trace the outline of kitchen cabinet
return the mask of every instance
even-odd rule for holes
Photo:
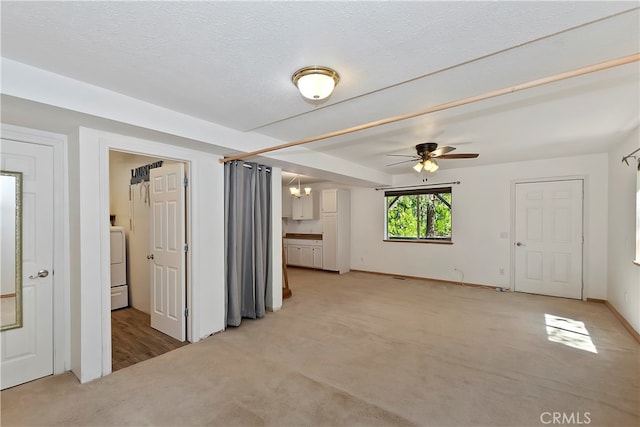
[[[288,188],[283,188],[282,197],[282,218],[291,218],[292,216],[292,198],[289,192]]]
[[[292,206],[292,213],[291,218],[295,220],[309,220],[318,219],[318,213],[319,209],[318,200],[318,193],[313,191],[310,195],[292,196],[291,200]]]
[[[350,271],[350,194],[348,190],[342,189],[330,189],[322,191],[322,213],[321,217],[323,230],[323,269],[331,271],[336,271],[342,274]]]
[[[313,248],[310,246],[301,246],[299,247],[300,259],[300,263],[302,266],[311,267],[313,266]]]
[[[323,269],[323,247],[319,247],[317,246],[313,248],[313,267],[319,269]]]
[[[287,265],[321,269],[323,268],[323,263],[322,259],[323,253],[323,241],[321,240],[293,239],[286,239],[286,243]]]
[[[287,256],[287,265],[300,265],[300,258],[299,247],[294,245],[287,244],[287,248],[286,252]]]
[[[331,213],[337,211],[337,200],[338,194],[337,196],[338,189],[328,189],[322,191],[322,207],[321,209],[322,213]]]

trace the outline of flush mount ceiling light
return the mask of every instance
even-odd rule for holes
[[[300,92],[302,96],[308,99],[317,101],[322,100],[330,96],[340,79],[338,73],[330,68],[322,66],[309,66],[300,69],[293,74],[292,80]]]

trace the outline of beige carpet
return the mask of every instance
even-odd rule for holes
[[[544,425],[557,413],[576,424],[612,426],[636,426],[640,425],[639,347],[603,304],[489,290],[355,273],[342,275],[291,268],[289,274],[293,297],[285,301],[283,310],[256,321],[243,321],[242,326],[125,369],[88,384],[80,385],[71,373],[46,378],[2,392],[2,425],[88,425],[347,426],[383,426]]]

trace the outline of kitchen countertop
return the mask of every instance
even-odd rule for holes
[[[284,237],[286,238],[299,239],[318,240],[322,240],[322,234],[299,233],[286,233]]]

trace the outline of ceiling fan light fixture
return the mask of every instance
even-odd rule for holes
[[[300,92],[302,96],[308,99],[317,101],[322,100],[330,96],[340,79],[339,74],[334,70],[330,68],[322,66],[309,66],[300,69],[293,74],[292,79],[293,82]]]
[[[413,167],[414,170],[419,173],[420,172],[421,172],[424,166],[422,160],[415,165]]]
[[[426,159],[428,160],[425,160],[423,165],[425,170],[428,172],[435,172],[439,167],[435,161],[431,159]]]

